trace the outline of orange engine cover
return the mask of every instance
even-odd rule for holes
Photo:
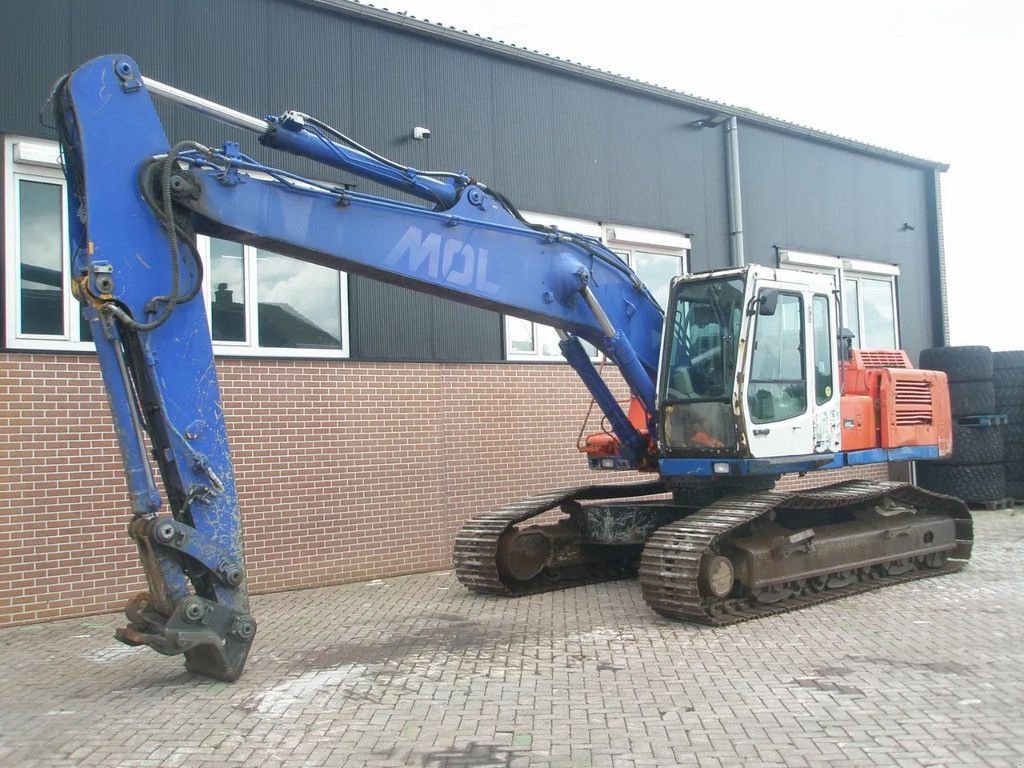
[[[844,451],[880,448],[936,445],[942,458],[952,452],[952,424],[947,377],[943,372],[914,369],[905,352],[896,350],[853,350],[851,360],[844,363],[843,390],[841,413],[843,422],[842,447]]]

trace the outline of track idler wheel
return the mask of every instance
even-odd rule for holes
[[[707,555],[702,558],[700,573],[700,586],[702,593],[709,597],[724,598],[728,596],[732,590],[735,580],[735,570],[732,563],[728,558],[721,555]]]
[[[591,559],[583,549],[580,531],[572,521],[563,520],[553,524],[534,525],[509,531],[502,535],[497,552],[497,567],[503,580],[511,584],[527,584],[539,579],[558,581],[564,577],[569,578],[581,566],[586,567]]]
[[[523,582],[528,581],[539,575],[550,562],[553,551],[552,541],[541,527],[533,526],[506,534],[500,544],[498,566],[504,577]]]

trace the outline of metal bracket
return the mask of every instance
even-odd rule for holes
[[[125,92],[132,92],[140,89],[142,85],[141,75],[132,62],[125,60],[118,60],[114,65],[114,70],[121,82],[122,88]]]
[[[216,179],[224,184],[228,186],[234,186],[241,183],[242,179],[236,166],[230,164],[226,169],[216,174]],[[220,153],[229,161],[240,157],[240,145],[236,142],[225,142]]]
[[[94,262],[91,266],[91,271],[96,294],[104,298],[110,297],[114,290],[113,269],[112,265],[106,262]]]
[[[224,554],[220,547],[205,539],[192,527],[168,517],[162,517],[146,521],[148,536],[154,544],[173,549],[189,556],[203,565],[220,581],[227,586],[233,588],[238,587],[244,580],[245,574],[241,564],[235,562]]]
[[[815,551],[814,542],[815,533],[813,529],[808,529],[790,535],[776,537],[772,543],[771,551],[773,559],[784,559],[796,553],[805,553],[809,554]]]

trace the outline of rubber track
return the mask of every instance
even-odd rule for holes
[[[618,561],[603,563],[594,561],[588,568],[570,573],[559,573],[557,581],[543,574],[528,582],[507,584],[500,577],[497,565],[499,541],[502,535],[519,523],[572,501],[639,497],[664,493],[668,490],[660,480],[640,483],[577,487],[544,492],[476,516],[465,523],[456,536],[453,555],[453,564],[458,580],[468,588],[476,592],[509,596],[530,594],[561,589],[634,575]]]
[[[970,513],[961,500],[925,491],[909,484],[894,482],[852,481],[820,489],[791,493],[774,491],[726,497],[713,503],[698,513],[661,527],[647,540],[641,561],[640,582],[645,601],[657,612],[671,618],[715,626],[722,626],[787,612],[894,584],[950,573],[962,568],[970,556],[973,534]],[[711,612],[712,601],[699,593],[698,576],[702,556],[712,551],[729,533],[777,508],[812,511],[877,501],[885,497],[916,508],[925,507],[950,514],[955,520],[958,545],[947,564],[939,568],[913,571],[899,576],[879,577],[844,587],[796,596],[773,604],[759,604],[746,600],[729,600],[730,613]]]

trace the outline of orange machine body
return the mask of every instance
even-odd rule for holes
[[[852,350],[852,360],[843,363],[843,391],[841,399],[842,451],[936,445],[942,458],[950,455],[952,448],[952,420],[947,379],[944,372],[915,369],[904,351],[898,350]]]
[[[620,444],[618,438],[610,432],[606,431],[590,434],[582,440],[582,431],[577,443],[577,449],[587,454],[589,460],[601,462],[601,460],[612,461],[618,457]],[[655,453],[655,448],[647,427],[648,415],[640,399],[632,394],[627,414],[628,420],[637,431],[648,441],[648,452],[646,456],[641,458],[636,469],[640,471],[653,471],[657,470],[657,464],[653,457]],[[611,467],[616,464],[605,465]]]

